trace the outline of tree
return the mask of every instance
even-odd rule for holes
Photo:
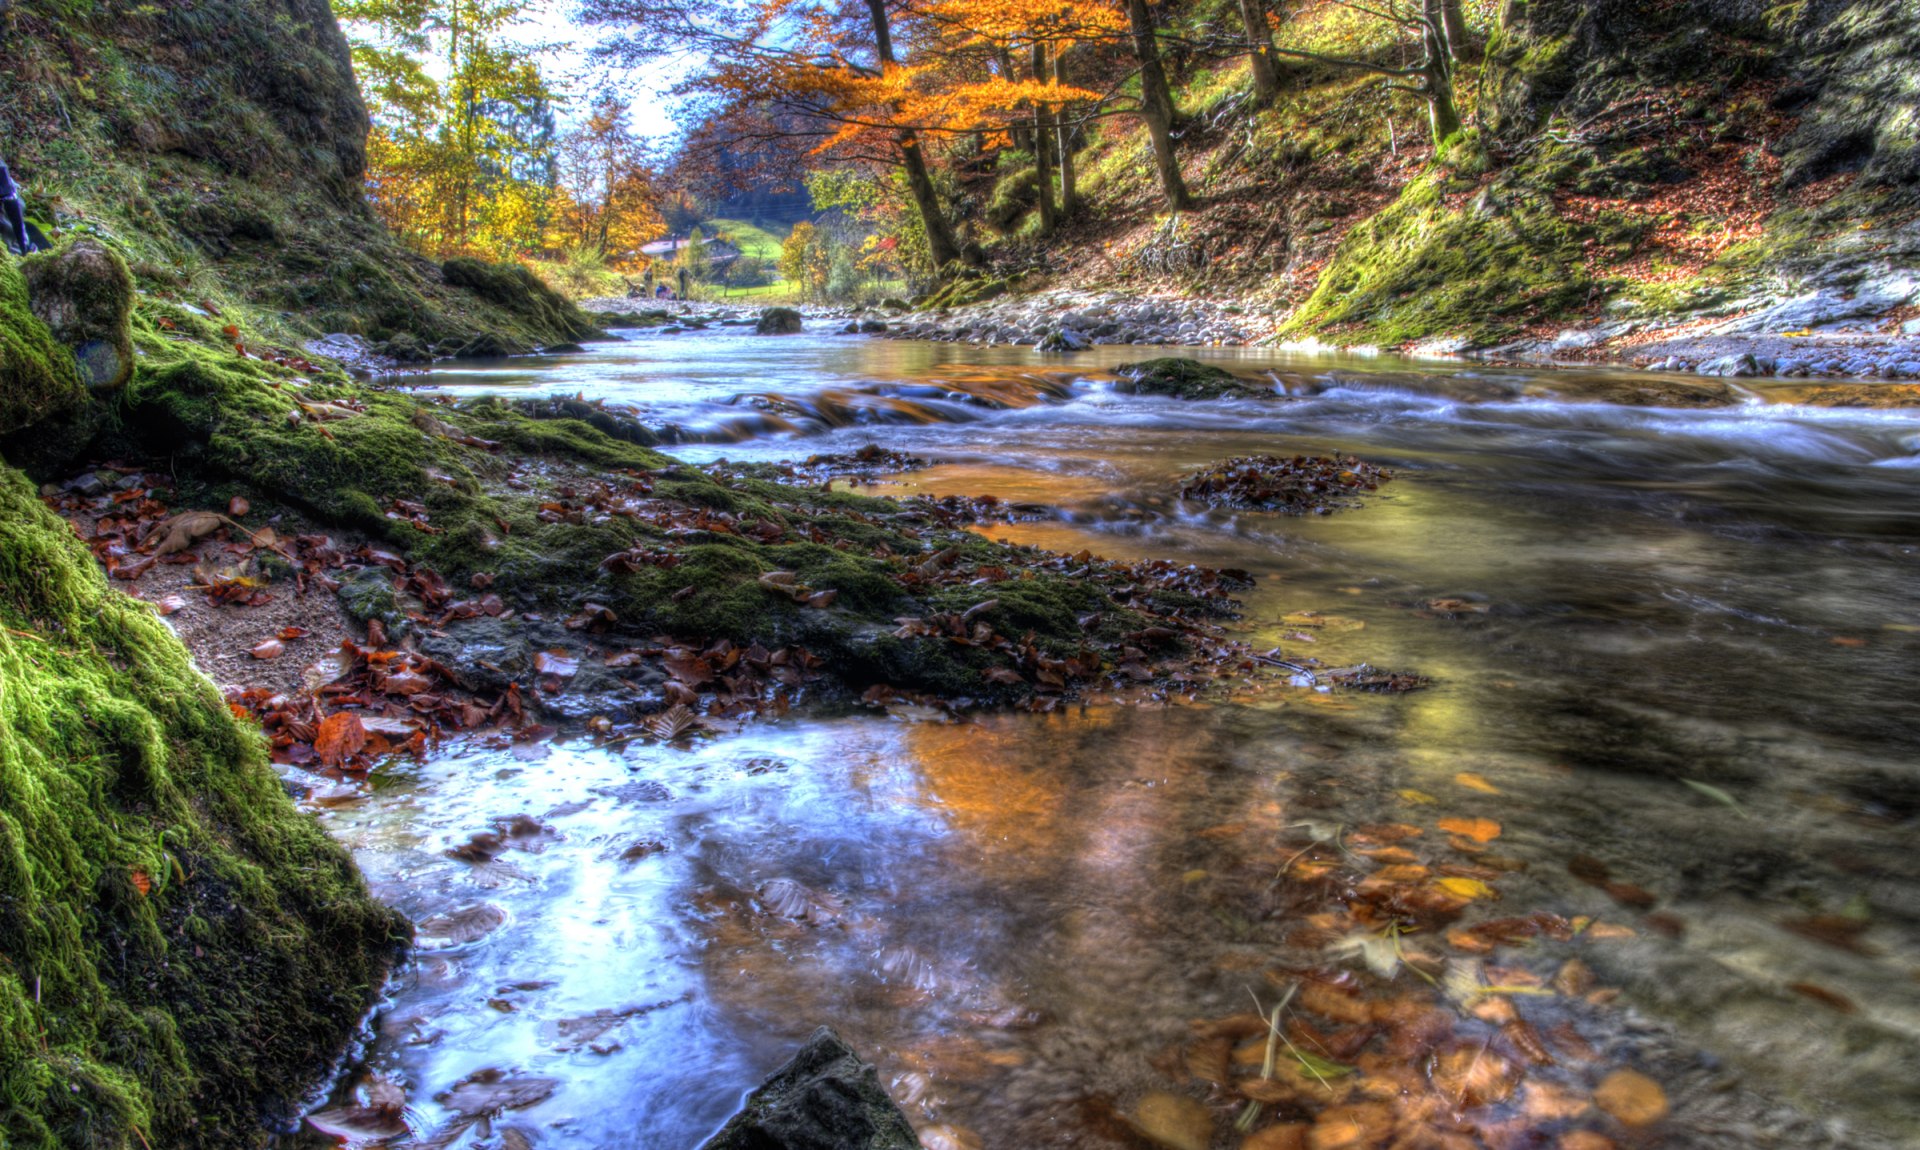
[[[1370,72],[1386,77],[1390,88],[1420,96],[1427,102],[1433,141],[1437,147],[1462,130],[1453,83],[1454,49],[1448,31],[1449,18],[1459,23],[1464,37],[1464,25],[1457,0],[1387,0],[1387,6],[1376,8],[1353,3],[1348,6],[1379,19],[1395,23],[1418,41],[1422,59],[1408,66],[1395,67],[1358,59],[1331,56],[1304,50],[1274,47],[1275,54]]]
[[[1277,98],[1279,91],[1279,77],[1274,58],[1272,30],[1269,24],[1266,0],[1238,0],[1238,7],[1249,48],[1249,66],[1254,85],[1255,101],[1262,106],[1270,104]]]
[[[563,183],[569,195],[569,229],[575,243],[598,252],[618,264],[630,262],[644,243],[666,233],[654,177],[641,142],[631,133],[628,108],[609,92],[596,97],[584,121],[564,138],[561,147]]]
[[[368,188],[375,207],[394,230],[416,245],[437,254],[505,255],[541,246],[553,199],[551,90],[531,56],[506,44],[500,34],[528,7],[524,0],[337,0],[334,10],[358,32],[354,60],[371,99],[374,123],[369,142]],[[437,56],[444,78],[436,79],[423,58]]]
[[[1146,0],[1125,0],[1130,32],[1139,69],[1141,88],[1141,116],[1148,129],[1157,172],[1169,208],[1178,211],[1191,207],[1192,199],[1185,185],[1172,141],[1173,106],[1157,43],[1157,28]]]
[[[688,281],[695,283],[704,283],[712,275],[712,264],[706,241],[701,229],[695,228],[689,232],[687,240],[680,246],[675,259],[676,271],[685,271]]]

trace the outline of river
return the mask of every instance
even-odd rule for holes
[[[1920,1146],[1920,413],[1812,409],[1782,384],[1737,407],[1681,411],[1601,402],[1626,377],[1211,349],[1184,353],[1278,379],[1284,401],[1191,403],[1116,393],[1101,368],[1154,353],[1113,347],[1070,356],[842,336],[637,333],[582,355],[440,369],[430,384],[449,394],[575,394],[622,404],[687,441],[667,449],[694,463],[793,459],[877,443],[933,462],[877,485],[879,493],[990,495],[1057,508],[1058,517],[986,528],[992,536],[1121,559],[1162,557],[1253,572],[1239,631],[1256,646],[1332,667],[1363,662],[1431,677],[1428,689],[1383,696],[1294,686],[1240,696],[945,719],[921,712],[770,720],[688,746],[477,743],[376,771],[371,797],[322,812],[380,894],[432,931],[391,989],[343,1091],[368,1072],[404,1086],[416,1135],[448,1127],[473,1076],[532,1083],[515,1107],[443,1144],[694,1148],[811,1030],[829,1022],[871,1060],[932,1148],[1121,1147],[1143,1132],[1163,1146],[1240,1147],[1245,1102],[1229,1084],[1264,1070],[1244,1019],[1307,987],[1449,1002],[1412,967],[1369,973],[1351,884],[1410,882],[1463,904],[1457,923],[1527,920],[1493,945],[1434,929],[1387,940],[1483,987],[1451,1005],[1455,1034],[1407,1065],[1391,1066],[1397,1023],[1380,1005],[1342,1028],[1310,1009],[1301,1031],[1327,1043],[1293,1069],[1332,1076],[1269,1103],[1248,1126],[1320,1120],[1313,1146],[1336,1146],[1328,1108],[1353,1110],[1364,1146]],[[1177,476],[1227,456],[1352,453],[1397,475],[1359,508],[1309,518],[1208,510],[1173,499]],[[1672,1113],[1646,1118],[1596,1087],[1624,1068],[1652,1079]],[[494,827],[514,848],[477,866],[446,853]],[[1506,1078],[1454,1084],[1453,1051]],[[1425,1120],[1407,1106],[1424,1089],[1444,1103]]]

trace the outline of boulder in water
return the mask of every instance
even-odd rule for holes
[[[905,1117],[880,1084],[876,1071],[830,1028],[820,1027],[797,1054],[748,1097],[740,1110],[701,1150],[921,1150],[922,1145]]]
[[[775,307],[763,310],[756,325],[756,331],[760,334],[797,334],[803,331],[802,315],[796,309]]]
[[[1188,358],[1164,357],[1121,366],[1114,369],[1121,379],[1119,390],[1191,400],[1206,400],[1226,398],[1271,398],[1276,394],[1270,382],[1257,383],[1243,379],[1223,369]]]

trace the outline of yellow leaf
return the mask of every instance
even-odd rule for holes
[[[1463,772],[1456,775],[1454,781],[1461,786],[1488,794],[1501,794],[1500,790],[1478,773]]]
[[[1398,791],[1399,796],[1405,801],[1419,805],[1431,805],[1436,804],[1438,800],[1433,796],[1425,792],[1415,789],[1409,788]]]
[[[1435,884],[1449,893],[1468,900],[1496,899],[1499,895],[1495,890],[1480,880],[1461,877],[1446,877],[1436,880]]]

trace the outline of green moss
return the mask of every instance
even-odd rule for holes
[[[1603,215],[1595,224],[1576,224],[1560,216],[1549,197],[1521,175],[1510,175],[1473,194],[1454,191],[1445,173],[1434,173],[1410,183],[1393,204],[1347,234],[1313,293],[1281,330],[1282,336],[1299,337],[1333,332],[1346,339],[1393,346],[1439,336],[1458,336],[1483,347],[1512,336],[1529,321],[1563,314],[1586,305],[1605,291],[1588,273],[1585,258],[1588,243],[1626,253],[1644,225]]]
[[[524,267],[516,264],[491,264],[471,259],[452,259],[442,264],[442,274],[448,284],[470,290],[484,300],[516,316],[523,317],[527,325],[547,335],[538,342],[556,344],[603,336],[572,303],[555,291]]]
[[[100,242],[82,238],[23,260],[22,269],[35,315],[46,324],[55,341],[71,350],[83,382],[96,393],[114,392],[128,383],[134,365],[130,323],[136,289],[124,259]]]
[[[93,560],[15,471],[0,472],[0,925],[0,1141],[19,1147],[239,1146],[259,1143],[261,1117],[291,1105],[287,1092],[316,1077],[342,1048],[378,989],[405,923],[370,900],[344,851],[290,804],[266,761],[263,740],[235,723],[212,684],[194,670],[187,652],[148,609],[109,589]]]
[[[70,353],[56,343],[45,325],[32,314],[26,281],[14,260],[0,255],[0,437],[9,436],[53,418],[72,413],[85,404],[87,396]]]
[[[1142,394],[1159,395],[1188,400],[1209,400],[1225,398],[1270,398],[1274,393],[1271,383],[1261,384],[1242,379],[1223,369],[1188,358],[1164,357],[1118,366],[1113,371],[1122,378],[1121,389]]]

